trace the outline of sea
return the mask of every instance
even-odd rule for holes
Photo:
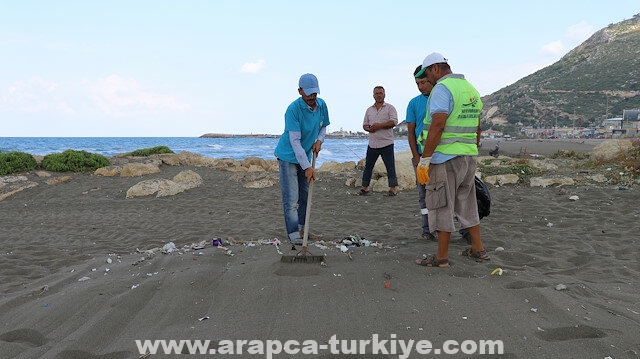
[[[184,137],[0,137],[0,152],[6,152],[17,151],[42,156],[53,153],[59,153],[69,149],[100,154],[108,157],[140,149],[161,146],[166,146],[176,153],[186,151],[214,158],[231,158],[237,160],[241,160],[248,157],[258,157],[268,160],[275,159],[273,152],[279,139],[267,137],[240,137],[218,138]],[[365,157],[368,142],[366,138],[355,139],[351,138],[338,139],[332,138],[326,138],[316,162],[319,167],[323,162],[335,161],[340,163],[351,161],[357,162]],[[395,152],[409,150],[407,138],[395,140],[394,147]]]

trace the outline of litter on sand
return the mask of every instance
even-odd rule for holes
[[[494,269],[491,273],[491,275],[495,275],[496,274],[500,276],[502,276],[503,272],[502,268],[498,268]]]
[[[162,253],[171,253],[178,250],[174,243],[175,242],[169,242],[163,246],[162,249]]]
[[[359,237],[358,235],[352,235],[345,237],[339,242],[342,244],[348,246],[357,246],[355,247],[363,246],[368,247],[372,244],[367,239],[363,237]]]

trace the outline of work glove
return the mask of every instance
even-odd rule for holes
[[[428,172],[430,164],[431,157],[422,157],[420,160],[416,170],[417,179],[419,183],[423,185],[429,182],[429,176]]]

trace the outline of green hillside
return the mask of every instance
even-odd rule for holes
[[[572,50],[557,62],[530,75],[490,95],[483,97],[484,107],[482,116],[483,128],[493,127],[515,133],[521,126],[532,126],[539,128],[556,126],[598,126],[604,118],[621,117],[624,109],[640,109],[640,14],[636,14],[630,19],[614,24],[600,30],[579,46]]]

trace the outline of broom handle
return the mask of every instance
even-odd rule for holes
[[[312,196],[313,188],[313,184],[315,180],[312,179],[309,185],[306,210],[304,230],[302,248],[307,248],[309,232],[309,228],[311,208]],[[312,167],[315,171],[316,153],[313,151]]]

